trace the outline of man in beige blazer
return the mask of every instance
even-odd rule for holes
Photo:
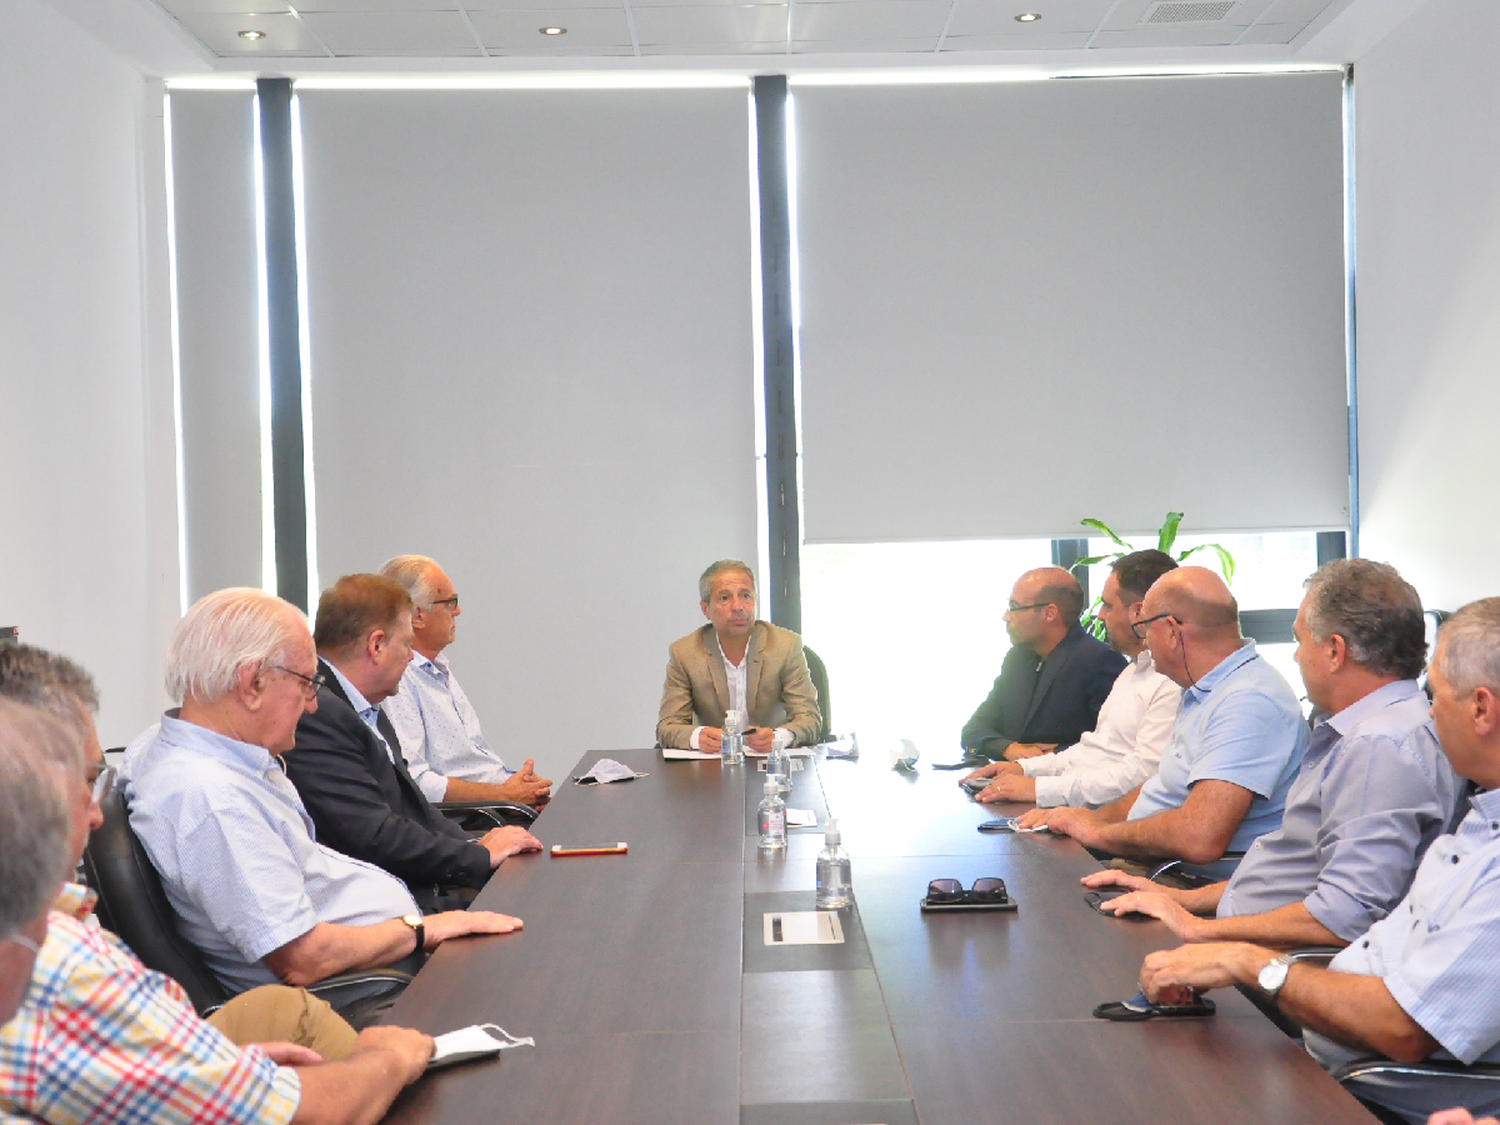
[[[710,623],[671,644],[656,734],[662,746],[716,753],[720,751],[721,729],[726,711],[732,708],[748,711],[746,746],[756,752],[769,752],[775,728],[786,728],[794,737],[794,745],[815,742],[821,727],[821,716],[799,635],[755,618],[754,575],[743,561],[730,559],[713,563],[699,579],[701,610]]]

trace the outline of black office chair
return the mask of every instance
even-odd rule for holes
[[[128,822],[128,805],[123,792],[116,789],[102,800],[103,825],[91,835],[83,860],[86,882],[98,895],[96,913],[102,925],[118,936],[146,966],[171,977],[183,986],[198,1013],[206,1016],[224,1004],[231,996],[208,967],[199,951],[178,932],[175,914],[149,856]],[[404,962],[411,971],[392,967],[343,973],[311,986],[307,990],[327,1001],[357,1028],[370,1021],[409,983],[420,959],[415,955]]]
[[[829,682],[826,666],[820,657],[809,647],[804,644],[803,649],[817,696],[822,722],[820,729],[814,742],[822,742],[829,738],[832,730]]]
[[[461,802],[445,802],[435,802],[434,807],[448,818],[458,823],[465,831],[483,833],[495,827],[514,825],[529,828],[539,815],[539,810],[519,803],[487,801]]]
[[[1148,877],[1152,881],[1159,881],[1160,876],[1169,875],[1178,882],[1185,884],[1187,889],[1193,889],[1222,881],[1229,875],[1210,875],[1181,870],[1188,862],[1181,859],[1171,859],[1162,863],[1154,869]],[[1246,853],[1242,851],[1226,851],[1216,863],[1226,860],[1239,861]]]
[[[1393,1089],[1409,1090],[1437,1086],[1443,1090],[1443,1101],[1455,1106],[1471,1105],[1492,1100],[1500,1080],[1500,1064],[1478,1063],[1468,1066],[1455,1061],[1427,1061],[1416,1063],[1402,1063],[1379,1056],[1354,1061],[1333,1071],[1331,1076],[1342,1085],[1361,1078],[1366,1085],[1377,1084]],[[1402,1122],[1402,1118],[1361,1097],[1360,1102],[1383,1122]],[[1482,1093],[1481,1097],[1470,1097],[1468,1092]]]

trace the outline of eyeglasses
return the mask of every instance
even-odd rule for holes
[[[283,666],[275,665],[275,669],[294,677],[299,680],[303,681],[301,688],[304,699],[311,700],[316,698],[318,691],[326,682],[326,675],[320,672],[310,677]]]
[[[1045,607],[1054,604],[1050,602],[1034,603],[1027,605],[1016,605],[1013,601],[1008,604],[1008,612],[1013,614]]]
[[[87,767],[85,773],[85,779],[90,788],[91,804],[98,804],[113,790],[118,771],[114,767],[105,765],[101,763],[94,763]]]
[[[1176,624],[1182,624],[1172,613],[1162,613],[1131,624],[1132,634],[1139,640],[1145,641],[1147,628],[1156,621],[1164,619],[1170,619]]]
[[[431,603],[434,608],[438,606],[446,606],[450,612],[456,611],[459,606],[459,598],[457,594],[445,599],[436,599]]]
[[[39,944],[33,941],[28,937],[23,934],[18,933],[14,933],[5,939],[31,951],[34,956],[40,955],[40,948]]]
[[[944,878],[931,881],[928,886],[927,903],[934,905],[973,903],[1003,903],[1008,901],[1007,890],[1003,879],[996,877],[977,878],[969,890],[965,890],[960,880]]]

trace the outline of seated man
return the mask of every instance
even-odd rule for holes
[[[48,909],[68,871],[71,769],[54,767],[32,748],[47,740],[60,741],[55,732],[45,728],[27,710],[0,699],[0,1028],[9,1023],[26,996],[36,961],[47,939]],[[6,1082],[0,1070],[0,1090]]]
[[[412,600],[413,657],[402,678],[399,691],[381,704],[398,738],[410,775],[429,801],[506,801],[541,807],[550,797],[551,781],[535,775],[533,759],[527,759],[519,771],[510,770],[483,737],[477,714],[442,653],[456,638],[456,620],[461,612],[453,584],[436,562],[421,555],[401,555],[386,562],[379,574],[403,586]]]
[[[1495,970],[1493,951],[1500,932],[1500,656],[1500,597],[1466,605],[1442,626],[1427,681],[1433,693],[1432,714],[1441,746],[1456,773],[1482,790],[1468,799],[1468,812],[1454,834],[1441,836],[1430,846],[1404,899],[1322,969],[1249,943],[1190,944],[1148,956],[1140,981],[1148,998],[1176,1004],[1189,992],[1240,984],[1259,988],[1304,1029],[1304,1046],[1329,1071],[1371,1054],[1409,1063],[1421,1060],[1500,1063],[1500,976]],[[1412,1124],[1466,1096],[1472,1112],[1494,1114],[1500,1107],[1500,1088],[1492,1083],[1464,1083],[1461,1094],[1442,1080],[1385,1080],[1348,1082],[1351,1092]]]
[[[1417,592],[1388,565],[1359,558],[1328,562],[1307,580],[1307,592],[1293,626],[1298,644],[1295,654],[1310,699],[1322,712],[1301,769],[1288,792],[1282,827],[1257,839],[1231,879],[1196,890],[1176,890],[1113,870],[1084,877],[1085,886],[1122,885],[1137,890],[1104,905],[1118,914],[1135,911],[1158,917],[1186,941],[1248,940],[1273,945],[1346,945],[1384,917],[1405,893],[1426,847],[1450,827],[1460,787],[1437,741],[1426,698],[1417,683],[1426,653],[1423,610]]]
[[[213,1023],[199,1019],[177,982],[148,970],[92,917],[93,893],[80,885],[64,885],[51,915],[44,915],[32,986],[14,1019],[0,1029],[0,1117],[61,1124],[82,1121],[349,1122],[377,1120],[403,1087],[421,1075],[433,1048],[431,1037],[397,1027],[373,1028],[357,1036],[344,1024],[339,1060],[324,1064],[317,1052],[285,1040],[238,1046],[214,1026],[252,1023],[290,1033],[309,1020],[307,1011],[295,1002],[301,991],[272,986],[241,995],[216,1013]],[[36,799],[0,818],[0,857],[26,854],[40,834],[62,845],[47,873],[58,877],[70,860],[75,867],[89,831],[103,819],[96,800],[109,781],[87,706],[73,691],[86,690],[92,700],[92,685],[76,666],[32,648],[21,678],[10,677],[3,686],[11,697],[37,697],[62,719],[0,700],[0,774],[6,795],[19,768],[48,771],[65,782],[66,794],[55,792],[55,810]],[[100,782],[90,787],[83,764],[87,757]],[[46,677],[61,672],[62,691]],[[56,895],[60,876],[45,889]]]
[[[1014,585],[1004,619],[1011,645],[989,695],[961,730],[961,743],[968,761],[1013,760],[1045,753],[1060,745],[1071,745],[1097,726],[1099,711],[1127,662],[1122,655],[1086,633],[1078,622],[1085,602],[1078,581],[1064,569],[1049,567],[1028,571]]]
[[[799,635],[755,618],[755,580],[748,566],[739,560],[720,560],[710,565],[699,579],[700,607],[709,624],[671,644],[656,734],[662,746],[720,753],[723,718],[728,709],[747,712],[746,746],[759,753],[771,750],[775,727],[788,731],[796,746],[816,742],[823,721]]]
[[[293,747],[299,716],[317,707],[317,659],[305,618],[294,606],[259,590],[238,587],[207,595],[192,607],[173,632],[167,659],[167,691],[183,702],[127,748],[124,770],[131,824],[159,874],[183,936],[197,947],[221,982],[233,992],[279,981],[303,986],[347,970],[386,966],[451,938],[474,933],[508,933],[520,927],[520,920],[491,912],[454,911],[422,917],[402,881],[375,866],[350,858],[314,840],[311,819],[285,774],[281,756]]]
[[[1052,754],[1038,754],[1011,761],[993,762],[964,778],[994,778],[993,783],[977,795],[978,802],[1033,801],[1042,808],[1063,805],[1094,808],[1113,801],[1137,787],[1156,772],[1180,699],[1180,687],[1154,668],[1149,652],[1131,630],[1147,591],[1159,576],[1177,567],[1177,563],[1162,551],[1148,550],[1127,554],[1114,562],[1100,596],[1100,618],[1106,627],[1111,647],[1129,660],[1099,711],[1098,724],[1071,747]]]
[[[1144,617],[1132,626],[1151,652],[1155,667],[1183,687],[1183,696],[1158,772],[1134,793],[1097,810],[1062,808],[1030,811],[1021,819],[1027,827],[1043,822],[1055,833],[1070,835],[1089,848],[1128,857],[1179,858],[1196,865],[1210,865],[1227,851],[1244,852],[1256,838],[1280,826],[1286,794],[1308,745],[1309,733],[1297,700],[1284,679],[1256,654],[1254,642],[1240,638],[1237,604],[1218,575],[1202,567],[1180,567],[1156,581],[1143,602]]]
[[[441,886],[482,888],[494,868],[511,854],[540,850],[540,843],[523,827],[495,827],[477,840],[431,806],[409,775],[397,736],[378,705],[397,691],[412,654],[411,600],[401,585],[375,575],[344,576],[320,596],[315,634],[322,682],[317,709],[301,716],[286,769],[323,842],[347,855],[376,865],[404,880],[420,904],[429,909],[442,898]]]

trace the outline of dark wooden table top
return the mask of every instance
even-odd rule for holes
[[[790,806],[838,816],[852,861],[857,909],[845,911],[846,945],[766,950],[759,939],[764,911],[810,908],[821,832],[795,831],[784,855],[766,856],[755,846],[753,812],[764,774],[711,762],[668,762],[645,750],[587,754],[573,773],[608,755],[649,776],[601,788],[562,784],[534,830],[546,845],[629,842],[628,856],[514,857],[502,866],[474,905],[518,915],[527,923],[521,934],[456,941],[440,948],[394,1008],[388,1020],[436,1033],[478,1022],[494,1022],[538,1044],[426,1077],[400,1099],[388,1120],[427,1123],[823,1125],[1006,1122],[1183,1122],[1369,1125],[1372,1118],[1236,991],[1215,992],[1219,1014],[1209,1019],[1116,1024],[1091,1018],[1095,1004],[1132,995],[1142,957],[1177,942],[1158,922],[1108,919],[1086,906],[1077,879],[1099,865],[1069,839],[979,834],[977,823],[1021,808],[977,805],[956,785],[957,775],[926,770],[908,778],[880,762],[821,761],[795,774]],[[932,878],[1002,876],[1021,907],[1015,914],[922,915],[917,904]]]

